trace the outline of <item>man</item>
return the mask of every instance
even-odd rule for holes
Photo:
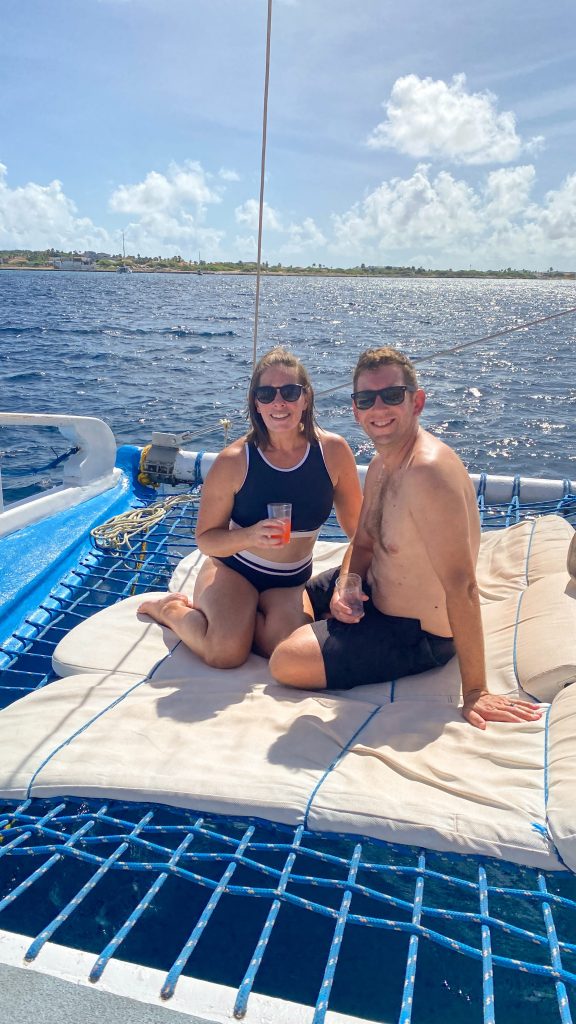
[[[489,694],[486,683],[482,626],[475,571],[480,539],[480,524],[473,485],[459,457],[449,447],[420,427],[419,418],[425,403],[425,393],[418,385],[414,366],[404,354],[390,347],[363,352],[354,373],[353,409],[355,418],[372,441],[377,451],[368,469],[358,529],[340,571],[359,573],[365,582],[364,615],[355,617],[344,600],[332,592],[329,617],[299,628],[278,646],[270,659],[271,672],[282,684],[309,689],[342,689],[418,673],[444,664],[457,652],[463,686],[463,715],[472,725],[484,730],[488,721],[515,722],[540,718],[536,704]],[[325,574],[310,583],[310,594],[318,618],[318,594],[331,595],[335,573],[330,587]]]

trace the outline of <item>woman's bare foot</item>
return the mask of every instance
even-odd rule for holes
[[[162,625],[169,625],[169,618],[166,614],[169,605],[177,602],[179,605],[183,605],[187,608],[192,608],[193,606],[186,594],[175,592],[171,592],[160,598],[155,598],[143,601],[138,608],[138,614],[146,615]]]

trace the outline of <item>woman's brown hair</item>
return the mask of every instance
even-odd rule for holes
[[[250,383],[248,395],[248,413],[251,425],[246,441],[253,444],[262,449],[266,449],[270,442],[269,434],[263,419],[257,409],[255,391],[259,385],[262,374],[268,368],[280,366],[296,371],[298,383],[304,386],[308,403],[302,415],[301,424],[301,430],[309,444],[319,444],[314,414],[314,391],[306,369],[298,358],[282,347],[275,347],[263,355],[254,369]]]

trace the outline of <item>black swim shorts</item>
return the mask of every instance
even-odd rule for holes
[[[313,623],[312,628],[319,643],[323,658],[328,689],[350,689],[356,686],[393,680],[404,676],[415,675],[446,664],[456,654],[452,637],[441,637],[423,630],[418,619],[386,615],[377,610],[371,599],[364,603],[364,616],[358,623],[347,624],[333,618],[321,619]],[[330,570],[312,579],[306,588],[317,617],[327,612],[338,570]]]

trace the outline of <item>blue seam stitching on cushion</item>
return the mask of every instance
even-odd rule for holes
[[[513,670],[518,687],[521,685],[519,680],[517,666],[517,652],[518,630],[521,607],[525,591],[522,591],[520,594],[517,607],[516,618],[514,626],[513,651]]]
[[[303,823],[305,828],[308,828],[308,818],[311,808],[312,803],[320,788],[328,776],[348,752],[352,744],[361,731],[365,728],[376,714],[383,710],[382,706],[375,707],[362,724],[357,729],[347,742],[343,748],[333,761],[324,772],[315,785],[309,798],[305,810]]]
[[[570,871],[572,871],[564,861],[553,839],[551,830],[549,826],[548,808],[549,788],[549,728],[550,714],[553,706],[551,702],[546,712],[545,723],[544,746],[544,817],[546,824],[547,835],[555,853],[562,865]]]
[[[544,817],[547,821],[547,808],[549,793],[549,767],[548,763],[549,749],[549,722],[551,709],[552,705],[550,704],[546,712],[545,719],[544,748]]]
[[[136,689],[145,683],[151,680],[157,669],[169,658],[180,644],[180,639],[175,647],[159,660],[153,667],[148,675],[134,684],[126,691],[82,726],[50,752],[34,772],[27,787],[26,798],[31,798],[31,791],[37,777],[43,769],[62,749],[70,744],[80,735],[101,717],[120,703]]]
[[[545,714],[544,729],[544,783],[543,787],[544,807],[544,821],[547,822],[548,818],[547,811],[548,795],[549,791],[548,766],[549,738],[549,719],[551,708],[550,704]],[[551,838],[549,828],[533,821],[531,824],[533,829]]]
[[[534,520],[530,534],[526,555],[525,564],[525,573],[526,585],[529,586],[529,561],[531,552],[531,548],[536,526],[537,520]]]

